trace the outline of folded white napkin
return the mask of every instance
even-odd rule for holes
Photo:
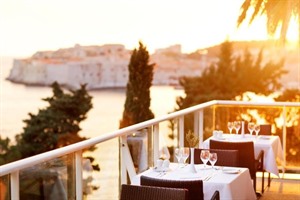
[[[179,177],[181,179],[203,179],[203,177],[198,174],[184,174]]]
[[[234,174],[241,172],[240,171],[240,169],[231,167],[223,167],[222,171],[225,173]]]

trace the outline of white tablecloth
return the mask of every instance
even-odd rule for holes
[[[279,176],[279,172],[278,167],[276,161],[277,157],[280,161],[283,161],[283,152],[280,139],[279,136],[268,136],[262,135],[257,138],[246,133],[244,138],[242,135],[228,134],[223,134],[222,141],[238,142],[249,141],[253,141],[254,143],[255,157],[257,157],[260,151],[263,150],[264,152],[264,169],[269,172]],[[211,139],[218,140],[217,138],[211,137],[209,138],[203,142],[203,148],[209,148],[209,140]]]
[[[204,198],[208,200],[212,197],[213,194],[217,189],[220,193],[220,198],[225,200],[232,199],[241,199],[245,200],[256,199],[256,195],[253,187],[249,171],[247,168],[233,168],[241,170],[236,174],[230,174],[224,173],[221,169],[217,170],[213,169],[209,165],[205,170],[203,165],[195,165],[196,167],[197,173],[193,173],[189,172],[189,164],[183,168],[178,168],[177,163],[171,163],[170,170],[165,173],[158,172],[153,169],[150,169],[138,175],[132,182],[133,185],[140,185],[140,176],[143,175],[156,178],[176,180],[182,180],[180,181],[188,180],[199,179],[203,180],[203,184]],[[208,181],[204,181],[207,176],[212,176]]]

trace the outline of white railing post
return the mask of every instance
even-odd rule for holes
[[[198,137],[199,135],[199,122],[198,124],[199,120],[199,111],[195,111],[194,114],[194,132]]]
[[[127,135],[125,135],[121,137],[121,149],[122,147],[121,154],[121,184],[127,184],[127,171],[131,181],[136,175],[136,173],[134,165],[130,152],[127,142]]]
[[[179,119],[179,147],[184,147],[184,116],[180,116]]]
[[[212,125],[213,130],[214,130],[218,129],[216,127],[216,106],[214,105],[212,109],[213,111],[213,117],[212,122],[213,120]]]
[[[127,184],[127,177],[126,162],[124,158],[125,156],[125,151],[124,147],[125,143],[127,144],[127,140],[126,142],[127,137],[128,136],[122,136],[121,138],[120,136],[120,141],[121,145],[120,143],[121,149],[120,153],[121,167],[121,184]]]
[[[16,171],[10,174],[10,178],[11,194],[11,199],[14,200],[19,200],[20,198],[19,183],[19,171]]]
[[[283,136],[282,134],[283,138],[283,170],[282,168],[284,174],[285,171],[286,163],[286,137],[287,133],[286,128],[286,108],[284,105],[283,110]]]
[[[159,133],[159,124],[156,124],[152,127],[154,128],[153,133],[154,134],[153,137],[153,160],[155,163],[157,159],[158,161],[159,157],[159,136],[160,138]]]
[[[82,186],[83,188],[82,181],[82,151],[80,150],[81,151],[76,151],[75,154],[75,158],[76,180],[75,179],[76,183],[76,199],[78,200],[82,200],[83,198],[83,190]]]
[[[200,147],[202,146],[204,133],[204,116],[203,118],[204,111],[202,108],[199,112],[199,116],[198,118],[199,122],[198,120],[199,126],[198,124],[199,128],[199,143]]]

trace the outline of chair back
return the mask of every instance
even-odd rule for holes
[[[175,200],[187,200],[188,198],[188,189],[174,188],[155,187],[149,186],[145,186],[129,185],[123,184],[121,187],[121,191],[120,200],[166,200],[170,199]]]
[[[271,135],[272,134],[271,131],[271,124],[261,124],[260,126],[260,130],[259,135]]]
[[[211,152],[217,153],[218,159],[217,157],[217,162],[214,164],[217,166],[230,166],[235,167],[239,166],[238,163],[238,150],[233,150],[215,149],[209,149],[210,153]],[[197,164],[201,164],[203,163],[200,157],[201,151],[204,149],[195,148],[194,153],[194,163]]]
[[[162,187],[177,188],[187,189],[188,191],[188,200],[202,200],[204,199],[203,188],[203,181],[201,180],[172,180],[162,179],[145,176],[141,176],[140,181],[141,185],[152,186]]]
[[[217,149],[234,150],[238,150],[238,167],[244,167],[249,169],[251,177],[252,178],[256,177],[256,170],[255,163],[256,165],[254,149],[254,145],[253,141],[241,142],[235,142],[219,141],[211,139],[210,142],[210,149]]]

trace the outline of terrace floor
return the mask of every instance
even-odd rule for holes
[[[283,178],[272,177],[271,185],[270,187],[266,187],[264,194],[260,197],[257,199],[262,200],[299,200],[300,198],[300,174],[284,174],[284,178],[282,179]],[[257,189],[261,189],[261,178],[257,178]],[[267,182],[267,178],[265,178],[265,187]],[[280,177],[282,177],[282,174],[280,174]],[[267,172],[265,175],[266,176]]]

